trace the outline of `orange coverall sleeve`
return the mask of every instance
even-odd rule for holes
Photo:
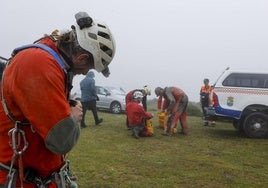
[[[160,96],[157,101],[157,109],[160,110],[162,109],[162,97]]]

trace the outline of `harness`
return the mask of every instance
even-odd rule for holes
[[[23,181],[35,184],[39,188],[44,188],[48,187],[53,180],[57,185],[57,187],[62,188],[68,187],[76,188],[77,186],[74,178],[69,177],[74,177],[71,173],[69,167],[69,162],[67,159],[61,169],[55,172],[45,179],[41,177],[32,169],[26,169],[24,172],[22,161],[22,155],[24,151],[28,148],[28,143],[26,139],[25,132],[21,128],[21,126],[26,125],[31,126],[30,123],[26,120],[21,121],[17,120],[8,108],[4,96],[3,88],[4,82],[4,78],[5,70],[2,76],[2,86],[1,90],[2,96],[2,103],[4,111],[7,116],[15,125],[13,129],[9,130],[8,134],[10,138],[10,146],[13,150],[13,154],[10,166],[0,163],[0,169],[8,173],[7,180],[5,184],[5,188],[14,188],[18,177],[19,176],[21,183],[22,188],[23,186]],[[52,55],[64,72],[66,76],[66,87],[71,90],[70,83],[71,78],[68,73],[65,65],[61,58],[54,50],[47,46],[43,44],[28,44],[30,45],[25,45],[14,49],[12,53],[12,58],[19,52],[25,49],[32,48],[39,48],[47,52]],[[14,167],[14,163],[17,158],[18,160],[18,168]],[[7,67],[10,61],[10,59],[6,65]]]

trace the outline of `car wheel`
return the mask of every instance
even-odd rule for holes
[[[117,114],[121,113],[121,107],[120,103],[116,102],[112,102],[111,106],[110,107],[110,111],[115,114]]]
[[[263,138],[268,136],[268,116],[263,113],[259,112],[255,112],[250,114],[245,118],[243,125],[243,128],[247,136],[251,137],[252,138]]]

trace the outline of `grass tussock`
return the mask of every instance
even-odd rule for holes
[[[79,178],[77,182],[80,188],[87,188],[91,187],[102,188],[123,188],[150,187],[157,188],[166,187],[170,188],[185,187],[226,187],[243,188],[260,187],[264,187],[268,185],[268,144],[267,139],[249,139],[235,131],[231,124],[225,123],[219,123],[214,127],[203,127],[201,117],[188,116],[190,130],[187,136],[177,133],[171,137],[161,136],[163,130],[158,127],[158,119],[156,115],[153,119],[153,123],[155,135],[152,137],[145,137],[138,139],[134,139],[131,135],[131,131],[127,130],[125,126],[125,114],[117,115],[107,113],[99,112],[99,116],[105,119],[101,126],[95,126],[91,112],[87,114],[87,122],[90,126],[86,128],[82,129],[80,140],[74,149],[69,153],[68,157],[71,162],[71,170]]]

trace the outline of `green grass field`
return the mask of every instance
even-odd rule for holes
[[[150,187],[154,188],[167,187],[167,188],[178,187],[209,187],[213,188],[220,187],[246,188],[259,187],[261,188],[268,187],[268,144],[267,139],[250,139],[236,132],[230,123],[219,123],[214,127],[203,127],[201,117],[188,116],[189,128],[190,128],[189,135],[185,136],[178,133],[171,137],[162,136],[162,129],[158,128],[158,119],[156,115],[153,119],[154,136],[136,139],[131,136],[131,132],[126,129],[125,124],[125,114],[117,115],[101,112],[99,114],[104,120],[101,126],[95,126],[91,112],[89,110],[86,117],[89,127],[82,129],[80,139],[78,143],[68,156],[71,162],[71,170],[79,178],[77,182],[80,188],[122,188]]]

